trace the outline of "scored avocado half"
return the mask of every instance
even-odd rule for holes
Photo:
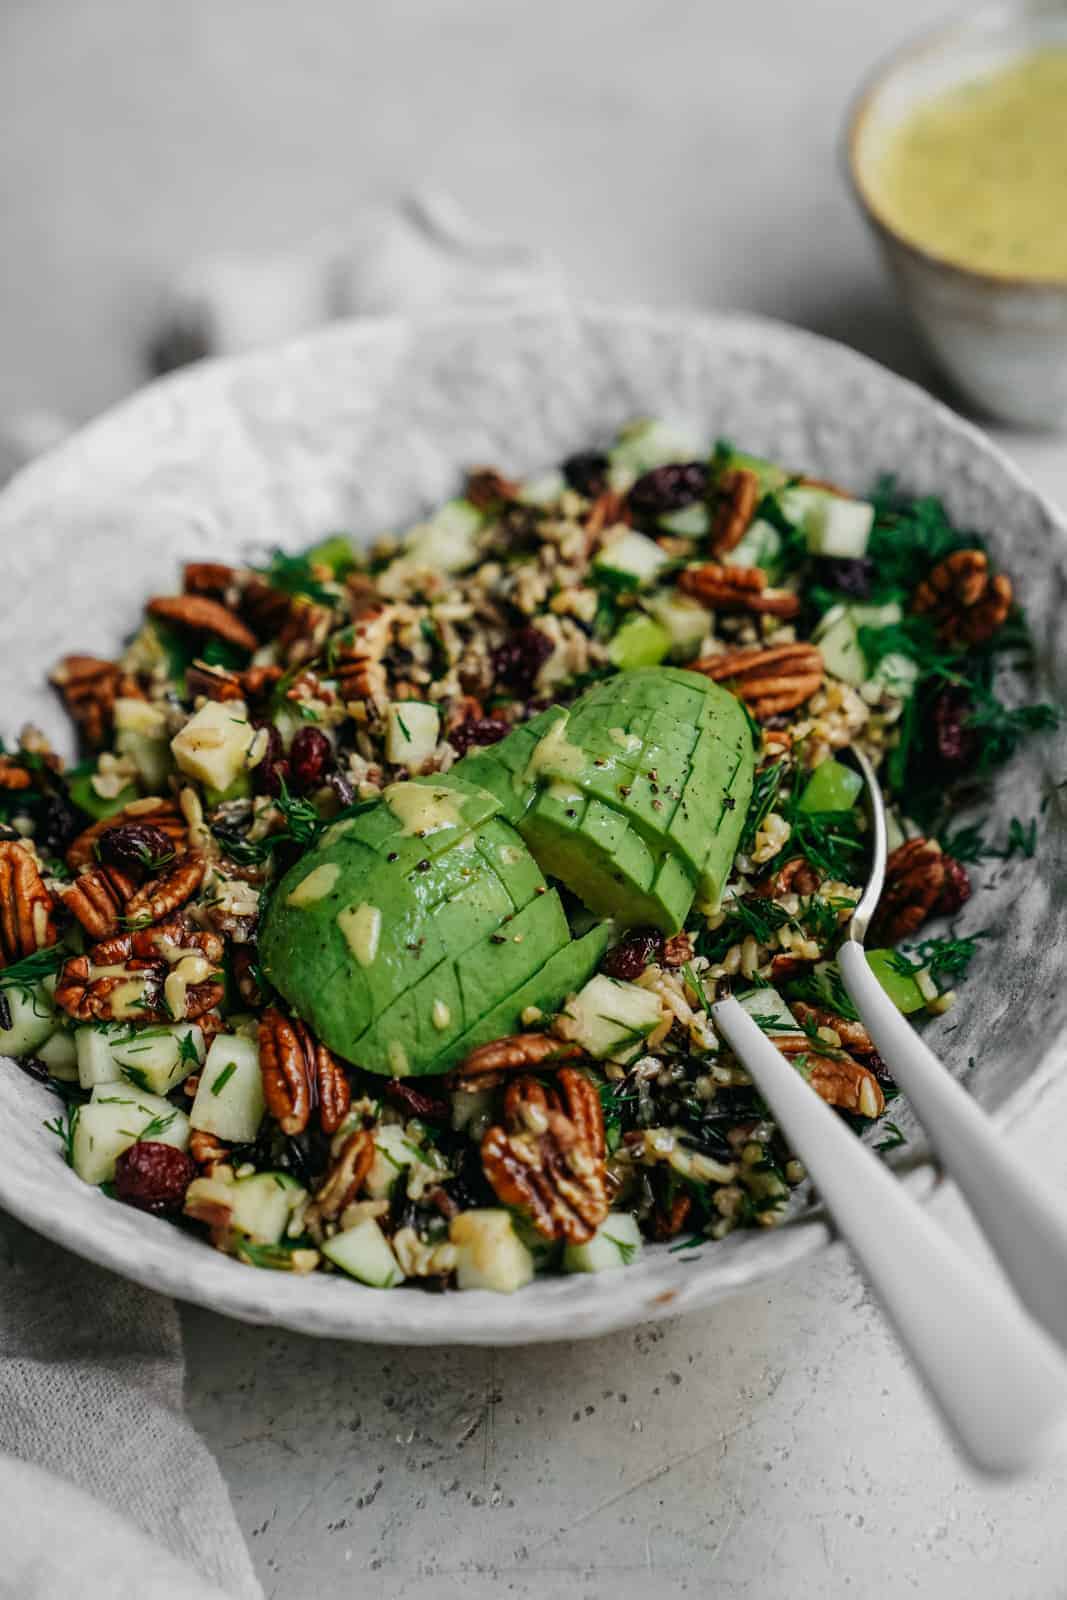
[[[397,783],[327,828],[316,845],[282,878],[265,912],[259,947],[264,974],[331,1050],[375,1073],[403,1076],[444,1072],[479,1044],[517,1030],[528,1006],[549,1013],[588,979],[618,927],[651,924],[670,934],[681,928],[697,893],[715,904],[733,859],[751,793],[754,762],[749,722],[734,697],[697,674],[663,667],[622,673],[599,684],[568,710],[553,706],[491,747],[464,757],[448,774]],[[560,894],[544,880],[548,872],[596,914],[612,920],[573,941]]]

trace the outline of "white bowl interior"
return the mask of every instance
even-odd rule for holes
[[[636,414],[672,416],[861,491],[888,469],[912,492],[941,494],[956,520],[986,532],[1027,602],[1048,691],[1063,699],[1064,532],[1046,506],[980,434],[918,390],[844,348],[780,325],[750,320],[615,311],[557,311],[448,316],[415,326],[391,322],[342,325],[276,351],[198,367],[148,389],[21,475],[0,497],[0,535],[7,579],[0,593],[0,625],[9,647],[0,665],[4,732],[30,717],[66,744],[65,720],[43,681],[57,656],[76,647],[112,655],[150,593],[172,591],[183,558],[234,557],[254,543],[295,547],[340,526],[366,537],[408,522],[453,490],[462,467],[491,461],[510,471],[532,470],[603,439]],[[639,1266],[601,1278],[542,1279],[518,1295],[381,1293],[321,1274],[303,1280],[241,1266],[175,1229],[116,1204],[73,1177],[41,1122],[56,1109],[50,1093],[8,1064],[0,1074],[0,1205],[63,1245],[146,1284],[247,1320],[274,1322],[316,1334],[407,1343],[512,1343],[596,1333],[714,1301],[824,1245],[828,1231],[814,1212],[777,1231],[739,1234],[694,1252],[651,1248]],[[998,792],[993,822],[1034,814],[1049,791],[1038,858],[1008,872],[966,909],[964,930],[994,925],[959,1010],[932,1030],[936,1042],[990,1108],[1047,1080],[1049,1055],[1067,1015],[1057,969],[1067,918],[1061,791],[1053,789],[1062,741],[1036,743]],[[905,1153],[920,1185],[933,1182],[918,1140]]]

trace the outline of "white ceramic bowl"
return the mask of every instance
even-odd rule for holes
[[[27,714],[66,742],[65,718],[42,683],[48,666],[63,651],[81,647],[108,655],[137,622],[146,595],[173,587],[182,558],[233,557],[252,539],[298,546],[339,525],[364,535],[407,522],[452,492],[463,465],[492,462],[521,473],[605,439],[625,420],[642,413],[689,418],[709,440],[728,434],[748,448],[862,490],[887,468],[916,492],[941,492],[956,519],[986,530],[1028,602],[1041,655],[1063,661],[1065,534],[1051,512],[981,435],[917,389],[843,348],[781,325],[733,318],[582,310],[454,316],[416,326],[393,322],[342,325],[282,349],[191,369],[148,389],[27,470],[1,496],[0,705],[8,733]],[[710,1303],[824,1247],[829,1231],[813,1210],[777,1231],[740,1233],[694,1252],[649,1248],[641,1264],[613,1274],[540,1280],[515,1296],[372,1291],[335,1276],[296,1278],[239,1265],[187,1233],[109,1200],[70,1173],[42,1122],[56,1110],[51,1094],[9,1063],[0,1065],[0,1205],[68,1248],[153,1287],[239,1317],[336,1337],[411,1343],[515,1343],[592,1334]],[[960,1011],[932,1031],[956,1067],[976,1059],[967,1081],[991,1108],[1043,1083],[1067,1009],[1056,966],[1067,920],[1059,791],[1045,817],[1038,854],[969,906],[963,927],[997,926],[999,938],[982,950]],[[1035,745],[999,792],[1001,834],[1011,813],[1035,814],[1048,776],[1062,777],[1061,752],[1048,741]],[[933,1177],[917,1142],[905,1152],[917,1184],[930,1187]]]
[[[1067,46],[1067,4],[1062,0],[1026,0],[1021,4],[993,4],[899,52],[878,69],[861,94],[849,120],[847,154],[854,190],[879,242],[900,293],[941,367],[968,403],[992,417],[1046,430],[1067,423],[1067,281],[1015,277],[968,269],[944,259],[903,236],[880,205],[876,172],[889,138],[918,103],[1043,45]]]

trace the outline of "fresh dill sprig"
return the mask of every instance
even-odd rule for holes
[[[749,807],[738,845],[739,854],[751,854],[758,830],[773,807],[778,795],[786,768],[784,762],[780,761],[758,771],[755,776]]]
[[[949,935],[931,938],[893,954],[892,964],[901,974],[910,975],[925,969],[933,979],[960,979],[964,977],[978,951],[979,941],[993,936],[990,930],[983,930],[968,936]]]

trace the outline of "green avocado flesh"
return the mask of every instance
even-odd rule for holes
[[[495,745],[468,754],[448,774],[395,784],[325,829],[318,843],[280,881],[264,916],[259,949],[265,975],[331,1050],[374,1073],[404,1076],[443,1072],[482,1042],[516,1030],[528,1006],[550,1013],[595,970],[612,931],[604,924],[573,941],[562,902],[543,874],[559,880],[594,913],[624,927],[649,924],[671,934],[682,926],[697,893],[716,903],[735,853],[751,793],[754,763],[748,720],[735,697],[703,677],[674,668],[644,668],[618,674],[598,684],[568,710],[552,706]]]
[[[594,686],[568,712],[553,708],[496,744],[456,764],[454,772],[509,796],[511,817],[543,870],[565,883],[592,910],[628,926],[651,924],[670,934],[682,926],[697,892],[710,905],[718,902],[735,854],[751,794],[755,759],[749,722],[737,698],[708,679],[683,669],[654,667],[619,673]]]

